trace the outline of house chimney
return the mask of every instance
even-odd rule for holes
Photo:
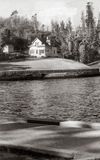
[[[48,44],[48,45],[52,45],[51,44],[50,40],[47,36],[46,41]]]

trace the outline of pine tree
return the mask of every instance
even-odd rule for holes
[[[100,39],[100,12],[99,15],[97,25],[97,37],[99,41]]]
[[[40,26],[38,19],[37,18],[37,14],[34,14],[32,17],[33,29],[35,30],[36,34],[39,29],[39,24]]]
[[[65,24],[63,20],[62,20],[60,24],[60,28],[61,32],[63,32],[65,28]]]
[[[72,23],[69,17],[68,24],[68,29],[70,35],[72,32]]]
[[[82,28],[82,33],[84,36],[85,32],[85,18],[84,13],[83,11],[81,16]]]
[[[88,37],[93,38],[94,34],[95,24],[93,13],[92,3],[90,2],[88,2],[86,8],[86,21],[87,31]]]

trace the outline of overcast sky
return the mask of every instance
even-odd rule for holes
[[[74,26],[79,25],[81,12],[83,10],[85,10],[86,6],[86,2],[87,4],[88,0],[0,0],[0,16],[5,17],[6,17],[10,16],[11,12],[15,10],[18,10],[20,16],[21,15],[26,16],[32,18],[30,17],[36,13],[38,14],[39,21],[40,20],[43,24],[47,24],[48,25],[50,23],[51,19],[62,20],[62,18],[65,22],[70,16]],[[95,17],[99,18],[98,17],[98,14],[100,10],[100,0],[91,0],[92,3],[93,1],[94,13]]]

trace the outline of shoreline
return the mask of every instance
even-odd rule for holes
[[[71,78],[75,78],[88,77],[99,76],[100,74],[99,67],[91,67],[79,62],[67,59],[55,58],[53,59],[45,59],[33,61],[29,61],[11,62],[0,63],[0,81],[19,80],[39,80],[48,79]]]
[[[90,68],[86,69],[76,69],[60,70],[36,70],[30,69],[24,70],[26,69],[20,70],[12,70],[0,71],[0,81],[16,80],[35,80],[39,79],[40,80],[47,79],[62,78],[74,78],[89,77],[98,76],[100,75],[99,68]]]

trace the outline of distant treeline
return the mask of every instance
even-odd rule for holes
[[[100,32],[100,17],[99,17],[97,25],[95,22],[93,12],[92,5],[89,1],[86,6],[86,14],[85,16],[83,11],[82,13],[81,20],[81,26],[79,26],[75,29],[74,30],[70,19],[66,20],[66,22],[63,21],[59,22],[51,20],[51,26],[49,26],[49,28],[43,24],[40,23],[38,19],[38,15],[36,14],[31,17],[31,19],[29,19],[25,17],[20,16],[17,10],[13,11],[9,17],[7,18],[0,18],[0,49],[2,53],[2,49],[5,44],[13,44],[16,51],[20,51],[21,53],[27,50],[29,45],[35,37],[41,38],[42,39],[46,39],[47,35],[50,40],[52,45],[56,46],[58,50],[58,52],[63,58],[67,58],[74,59],[80,61],[84,63],[88,63],[95,60],[99,58],[100,38],[99,36]]]

